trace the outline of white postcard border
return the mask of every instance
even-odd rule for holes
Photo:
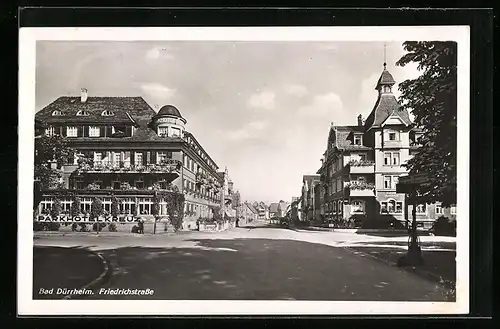
[[[315,315],[372,314],[388,315],[407,314],[465,314],[469,312],[469,133],[470,39],[468,26],[422,26],[418,27],[399,26],[395,27],[208,27],[84,28],[20,28],[19,33],[19,117],[18,134],[19,138],[18,179],[18,315],[282,315],[305,314]],[[93,300],[32,300],[33,252],[33,229],[32,225],[34,141],[36,40],[89,40],[140,41],[207,40],[246,41],[388,41],[456,41],[458,45],[458,75],[457,144],[460,151],[457,161],[457,269],[456,302],[356,302],[322,301],[177,301],[156,300],[152,301],[121,300],[115,301]]]

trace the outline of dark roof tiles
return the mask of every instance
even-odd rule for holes
[[[375,88],[376,89],[378,90],[380,86],[385,85],[394,85],[396,82],[390,72],[385,69],[384,69],[379,79]]]
[[[80,97],[74,97],[64,96],[57,99],[36,113],[36,118],[47,123],[113,123],[120,124],[128,123],[132,124],[142,122],[146,117],[148,121],[155,113],[153,109],[146,103],[142,97],[88,97],[85,102],[81,102]],[[102,116],[102,112],[106,110],[112,112],[113,116]],[[63,116],[52,116],[53,111],[60,111]],[[89,115],[80,116],[76,116],[79,111],[85,111]]]
[[[400,117],[405,124],[410,125],[411,121],[409,117],[408,111],[401,106],[398,102],[396,98],[393,94],[383,94],[378,98],[376,103],[372,111],[368,117],[365,123],[365,128],[369,129],[373,127],[378,127],[393,114]]]
[[[166,115],[173,116],[177,117],[182,118],[182,116],[180,112],[175,106],[171,105],[165,105],[160,109],[156,115],[157,116],[161,116]]]

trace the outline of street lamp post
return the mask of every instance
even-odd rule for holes
[[[398,265],[402,266],[415,265],[420,265],[423,263],[423,259],[421,249],[419,245],[417,229],[417,224],[416,211],[418,203],[418,196],[417,187],[425,178],[423,175],[419,177],[412,176],[403,178],[400,178],[397,188],[398,193],[402,192],[407,194],[413,205],[412,210],[412,216],[411,227],[409,231],[409,235],[408,252],[398,260]]]

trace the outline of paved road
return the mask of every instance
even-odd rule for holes
[[[33,299],[62,299],[67,293],[67,289],[79,289],[100,276],[104,268],[101,259],[93,253],[80,249],[71,248],[35,247],[33,253],[33,269],[34,273],[33,280]]]
[[[444,288],[398,268],[392,267],[342,248],[342,244],[357,237],[333,232],[299,232],[283,229],[259,228],[237,228],[228,232],[212,233],[197,232],[189,235],[137,236],[124,237],[112,236],[83,236],[41,237],[34,240],[37,245],[81,246],[100,251],[110,262],[113,272],[112,278],[103,286],[111,288],[154,289],[151,299],[188,299],[305,300],[370,301],[446,301],[449,297],[448,291]],[[96,292],[92,299],[132,299],[132,296],[114,296],[100,295]],[[363,237],[371,241],[372,237]]]

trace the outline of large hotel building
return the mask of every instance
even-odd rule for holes
[[[35,121],[44,125],[45,133],[50,135],[57,134],[70,141],[70,146],[77,151],[74,162],[60,167],[62,175],[61,182],[65,189],[81,198],[81,212],[90,211],[92,198],[97,196],[103,201],[104,211],[111,212],[111,197],[119,197],[121,214],[137,214],[148,217],[152,213],[153,197],[154,191],[176,191],[185,194],[184,223],[193,228],[198,218],[209,218],[213,216],[213,210],[219,207],[227,208],[230,214],[230,192],[227,172],[218,172],[219,167],[197,140],[194,135],[186,130],[187,121],[175,106],[165,105],[156,113],[142,97],[88,97],[87,90],[83,89],[80,97],[60,97],[36,113]],[[50,209],[58,190],[45,190],[38,211]],[[69,212],[73,198],[67,197],[61,199],[63,212]],[[166,200],[160,200],[160,215],[166,216]]]
[[[331,125],[326,151],[323,155],[321,168],[317,172],[319,178],[313,187],[309,176],[304,176],[304,189],[308,190],[311,198],[318,190],[321,205],[314,216],[330,221],[341,220],[345,221],[354,218],[373,220],[397,220],[403,222],[411,218],[412,206],[405,198],[405,194],[396,192],[396,185],[400,176],[408,174],[406,168],[402,166],[419,150],[418,139],[421,132],[414,127],[407,110],[401,107],[392,91],[395,81],[384,63],[384,69],[376,85],[378,97],[374,107],[366,120],[358,116],[357,125],[345,126]],[[423,227],[429,227],[435,219],[443,215],[454,220],[456,207],[443,208],[438,204],[427,205],[423,204],[416,208],[417,219]],[[305,199],[306,207],[302,207],[307,211],[314,203]]]

